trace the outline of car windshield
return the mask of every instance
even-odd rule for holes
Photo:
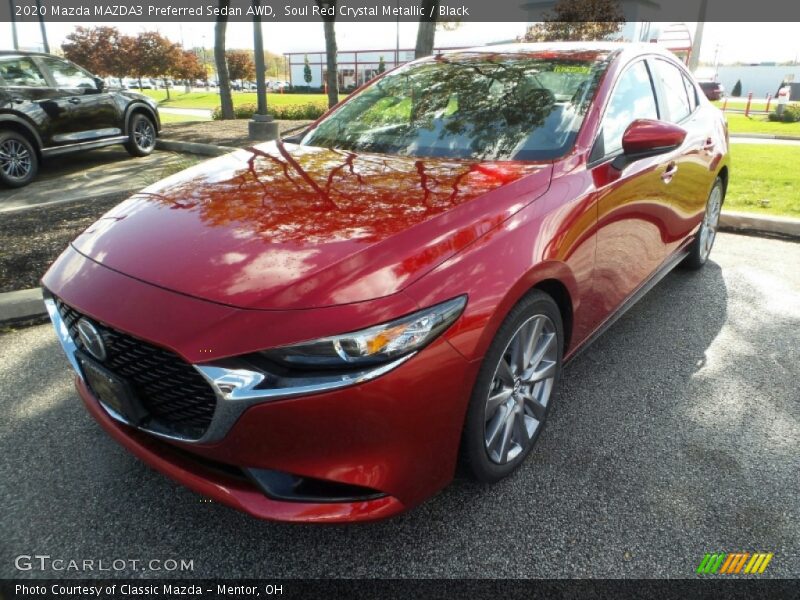
[[[589,52],[560,52],[535,55],[481,54],[444,55],[429,61],[404,66],[388,74],[344,104],[305,135],[301,144],[354,151],[425,157],[495,160],[549,160],[563,155],[572,147],[598,82],[608,63],[609,53]]]

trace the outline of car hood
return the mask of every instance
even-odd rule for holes
[[[373,299],[398,292],[543,193],[549,185],[552,165],[508,162],[496,163],[372,155],[270,142],[204,162],[149,187],[111,210],[75,240],[72,247],[96,262],[127,275],[184,294],[242,308],[285,309],[337,305]]]

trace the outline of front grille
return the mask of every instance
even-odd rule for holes
[[[175,353],[155,346],[97,322],[87,317],[95,326],[105,342],[107,357],[102,364],[109,370],[126,379],[133,387],[141,403],[149,414],[148,421],[142,426],[160,431],[165,430],[178,436],[194,439],[201,437],[210,424],[216,407],[216,397],[213,390],[199,372]],[[58,310],[67,327],[76,346],[83,349],[82,343],[77,332],[77,322],[84,315],[55,298]]]

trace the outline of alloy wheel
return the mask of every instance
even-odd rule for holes
[[[146,118],[142,118],[137,121],[134,130],[134,141],[139,148],[143,150],[148,150],[153,147],[155,139],[155,133],[152,123]]]
[[[531,317],[520,326],[505,349],[498,365],[486,400],[484,438],[486,451],[491,461],[497,464],[506,464],[519,456],[532,441],[543,424],[558,368],[558,341],[555,325],[549,317],[540,314]]]
[[[700,232],[700,254],[703,261],[706,260],[713,246],[719,223],[722,201],[722,190],[720,185],[715,185],[709,197]]]
[[[23,144],[17,140],[13,139],[9,139],[0,144],[0,170],[8,177],[14,179],[24,179],[30,172],[32,168],[32,158],[29,149]]]

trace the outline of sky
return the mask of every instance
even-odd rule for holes
[[[706,23],[700,61],[712,63],[717,53],[719,63],[800,60],[800,43],[797,23]],[[321,23],[264,23],[263,30],[265,48],[279,54],[286,52],[312,52],[325,50]],[[454,31],[439,31],[436,35],[436,47],[482,45],[489,42],[512,40],[524,32],[526,23],[482,23],[468,22],[462,24]],[[395,22],[371,23],[356,23],[338,22],[336,27],[339,50],[362,50],[395,48],[397,27]],[[147,30],[157,30],[176,43],[181,43],[187,48],[198,46],[212,47],[214,23],[120,23],[117,27],[125,33],[132,34]],[[228,48],[252,48],[252,24],[231,22],[228,26]],[[21,46],[35,48],[41,43],[38,23],[17,23]],[[75,27],[75,23],[47,23],[47,31],[51,46],[56,48]],[[414,48],[417,29],[417,22],[399,23],[400,48]],[[0,23],[0,49],[11,48],[11,23]],[[694,31],[695,23],[689,23],[690,31]],[[81,23],[87,27],[100,23]]]

